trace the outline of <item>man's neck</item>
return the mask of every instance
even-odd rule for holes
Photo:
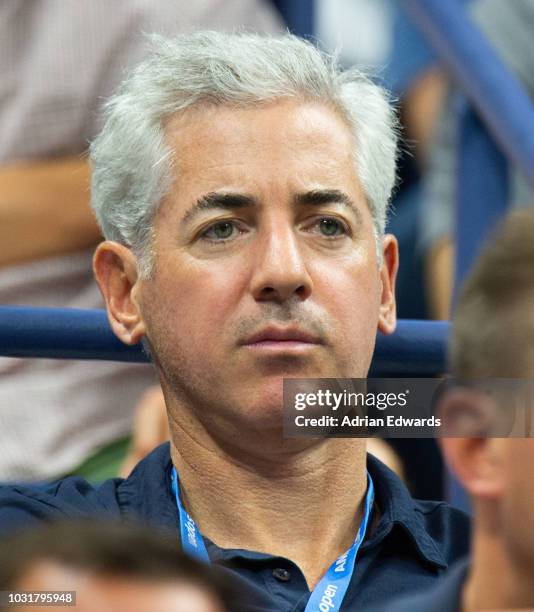
[[[473,612],[481,610],[493,610],[534,609],[534,584],[532,580],[532,568],[525,568],[513,562],[509,554],[498,529],[491,531],[484,531],[477,526],[474,533],[471,569],[462,593],[462,612]]]
[[[197,524],[200,532],[222,548],[241,548],[288,558],[297,564],[303,572],[311,589],[315,585],[335,559],[352,545],[361,521],[367,484],[366,469],[366,447],[364,439],[331,439],[307,442],[309,446],[298,449],[285,446],[276,451],[262,447],[261,454],[249,452],[238,446],[216,444],[211,437],[191,433],[171,424],[171,457],[179,475],[182,502]]]

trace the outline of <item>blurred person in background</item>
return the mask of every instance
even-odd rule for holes
[[[423,204],[420,209],[419,232],[419,247],[425,258],[427,292],[432,316],[438,319],[448,319],[454,278],[454,233],[455,201],[457,174],[456,167],[459,126],[457,112],[458,93],[452,83],[448,89],[445,103],[439,118],[429,155],[427,171],[424,177]],[[508,67],[520,81],[534,101],[534,73],[532,69],[534,58],[534,40],[532,36],[534,25],[534,2],[530,0],[518,0],[506,3],[495,0],[472,0],[469,5],[472,17]],[[515,207],[528,207],[534,200],[534,194],[518,169],[512,166],[510,174],[509,205]]]
[[[196,1],[102,0],[12,0],[0,4],[0,234],[0,304],[97,308],[103,305],[92,276],[91,260],[94,247],[102,237],[89,206],[89,166],[86,154],[89,139],[98,131],[97,106],[117,87],[125,69],[141,60],[147,50],[143,32],[153,31],[169,34],[200,27],[229,30],[239,26],[266,32],[280,31],[280,18],[264,0],[202,0]],[[154,423],[146,416],[158,411],[163,399],[156,389],[144,392],[157,381],[151,366],[109,362],[0,358],[0,480],[36,481],[75,472],[97,481],[116,474],[125,457],[136,404],[140,400],[132,453],[135,462],[140,448],[148,450],[168,434],[163,418]]]
[[[204,32],[172,39],[154,38],[152,56],[137,67],[107,105],[105,126],[90,148],[93,168],[92,203],[107,240],[96,247],[94,270],[105,299],[113,332],[126,344],[147,343],[159,373],[168,410],[171,439],[138,464],[126,480],[114,479],[93,488],[80,478],[68,478],[42,488],[5,486],[0,489],[0,530],[6,532],[33,523],[72,515],[102,513],[125,520],[133,517],[168,529],[191,555],[227,567],[245,583],[259,610],[370,609],[389,598],[432,584],[451,562],[466,552],[468,521],[464,514],[443,503],[414,501],[398,476],[366,452],[366,440],[333,438],[290,439],[283,436],[282,378],[366,377],[379,333],[392,334],[396,323],[394,290],[398,258],[396,238],[384,232],[389,201],[395,178],[396,118],[385,92],[357,70],[343,72],[312,45],[289,35],[271,38]]]
[[[0,610],[32,611],[37,604],[25,603],[23,598],[45,592],[64,599],[56,605],[40,603],[38,607],[58,611],[73,608],[82,612],[232,612],[239,603],[237,592],[226,576],[184,555],[177,541],[140,525],[77,520],[44,525],[2,540],[0,550]],[[10,605],[8,592],[22,597]],[[75,597],[75,606],[68,606],[68,597]]]
[[[337,53],[339,64],[346,68],[357,67],[372,75],[380,72],[386,62],[391,49],[392,39],[392,22],[394,10],[394,6],[390,0],[314,0],[313,5],[315,27],[314,36],[320,48],[330,53]]]
[[[472,612],[480,610],[534,610],[534,526],[533,515],[534,485],[534,439],[526,437],[487,437],[482,430],[479,436],[444,437],[441,441],[448,465],[470,496],[474,513],[471,559],[458,562],[432,590],[387,608],[398,612]],[[534,210],[519,210],[511,213],[500,230],[491,238],[464,285],[454,314],[451,344],[451,370],[454,377],[464,382],[447,393],[442,401],[441,413],[453,432],[466,419],[474,423],[488,415],[511,411],[518,405],[516,396],[482,392],[471,384],[478,379],[516,379],[519,391],[522,379],[529,379],[527,403],[528,418],[532,419],[534,364]]]

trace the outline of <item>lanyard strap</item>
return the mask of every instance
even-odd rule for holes
[[[306,606],[305,612],[336,612],[341,609],[341,604],[348,588],[355,567],[358,550],[363,542],[372,511],[374,496],[374,487],[371,475],[367,473],[368,486],[365,501],[364,515],[355,539],[350,549],[337,558],[314,589]],[[172,483],[172,490],[175,496],[180,520],[181,541],[185,553],[210,565],[210,561],[203,538],[191,516],[184,509],[180,499],[178,474],[173,466],[171,479]]]

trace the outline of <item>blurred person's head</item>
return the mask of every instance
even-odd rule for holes
[[[191,612],[227,612],[235,602],[235,591],[209,568],[183,554],[175,537],[163,535],[138,525],[88,521],[53,523],[18,533],[11,538],[3,539],[0,545],[0,591],[55,591],[76,592],[76,610],[91,612]],[[18,604],[12,609],[29,610],[34,608]],[[66,604],[58,601],[56,610],[64,609]]]
[[[455,421],[470,419],[474,423],[491,423],[487,419],[505,417],[515,410],[526,389],[529,394],[526,405],[528,414],[532,414],[533,386],[524,379],[534,379],[534,212],[527,209],[511,213],[500,230],[492,236],[461,291],[453,321],[451,348],[451,368],[453,376],[463,383],[447,393],[442,405],[442,413],[453,427]],[[515,567],[531,577],[534,570],[534,523],[531,519],[534,500],[534,439],[522,437],[490,437],[482,433],[478,436],[442,439],[442,443],[449,465],[471,497],[476,518],[474,540],[475,572],[477,560],[477,549],[483,547],[494,569],[498,560],[488,550],[498,549],[497,557],[505,560],[507,568]],[[504,387],[502,378],[518,380]],[[484,386],[496,392],[483,392]],[[488,382],[477,383],[481,378]]]
[[[454,315],[451,343],[451,371],[456,377],[473,378],[492,377],[529,378],[534,376],[534,212],[528,208],[512,212],[500,230],[493,235],[463,286]]]
[[[258,439],[234,433],[255,429],[263,441],[272,433],[280,439],[283,377],[359,377],[367,375],[378,330],[389,334],[395,327],[394,283],[397,266],[396,239],[382,232],[395,174],[396,139],[394,114],[382,90],[357,71],[342,72],[311,44],[289,35],[279,38],[207,32],[178,37],[172,40],[154,39],[154,54],[133,72],[107,106],[103,131],[90,148],[94,172],[92,203],[107,240],[95,254],[95,272],[107,302],[111,326],[122,341],[130,345],[145,339],[159,369],[167,404],[179,404],[208,430],[216,429],[225,440],[257,446]]]

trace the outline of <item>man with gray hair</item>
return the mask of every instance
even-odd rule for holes
[[[108,481],[95,490],[79,479],[67,479],[44,490],[6,488],[0,495],[0,529],[8,529],[47,517],[98,512],[117,517],[133,517],[164,527],[181,540],[184,550],[206,562],[228,566],[247,588],[255,610],[367,610],[401,593],[431,584],[451,561],[466,551],[467,523],[465,516],[442,503],[414,502],[400,480],[376,459],[366,455],[365,439],[284,439],[282,423],[282,378],[366,377],[372,357],[377,330],[388,335],[396,326],[394,287],[398,258],[396,238],[383,234],[387,209],[395,175],[396,136],[394,115],[383,92],[358,71],[341,72],[311,44],[289,35],[279,38],[206,32],[169,39],[154,38],[152,56],[134,70],[105,108],[105,127],[92,146],[93,206],[106,239],[95,251],[94,268],[115,334],[126,344],[145,343],[158,370],[167,406],[171,439],[140,463],[126,480]]]

